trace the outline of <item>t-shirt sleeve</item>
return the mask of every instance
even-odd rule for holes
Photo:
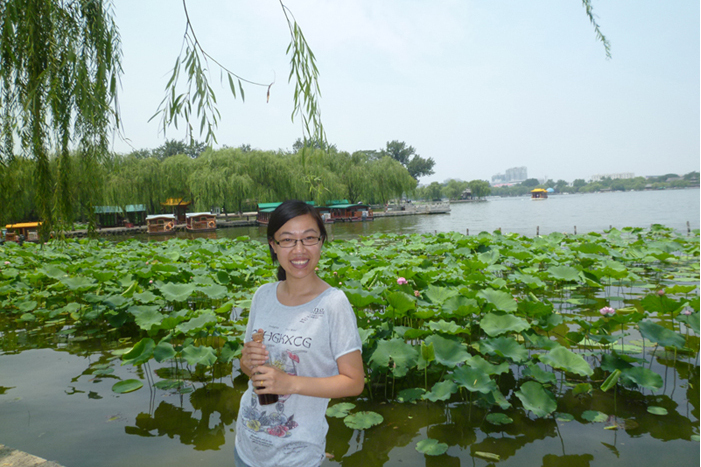
[[[332,353],[335,360],[347,354],[356,350],[362,350],[362,343],[358,332],[356,316],[349,301],[342,291],[335,289],[330,298],[329,308],[331,311],[329,315],[330,337],[330,344]]]

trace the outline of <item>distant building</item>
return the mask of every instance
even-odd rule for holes
[[[512,185],[517,184],[524,181],[528,178],[527,173],[527,167],[523,166],[524,167],[516,167],[507,169],[504,174],[497,174],[492,176],[491,183],[493,186],[502,185]]]
[[[631,179],[635,177],[634,173],[614,173],[612,174],[597,174],[591,176],[591,181],[594,182],[600,181],[605,178],[616,179]]]

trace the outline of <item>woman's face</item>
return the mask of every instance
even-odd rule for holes
[[[274,240],[270,244],[277,256],[280,266],[285,270],[287,279],[303,279],[315,273],[315,270],[320,258],[321,247],[322,245],[321,241],[313,246],[304,246],[301,240],[310,237],[316,238],[320,237],[320,232],[317,223],[311,215],[307,214],[292,219],[283,225],[274,235]],[[286,239],[298,240],[294,246],[290,248],[285,248],[277,243]]]

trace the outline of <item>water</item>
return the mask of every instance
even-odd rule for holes
[[[195,382],[189,395],[145,388],[130,394],[117,395],[110,388],[120,379],[134,378],[143,380],[158,368],[122,366],[109,352],[117,345],[104,337],[78,342],[55,336],[37,336],[6,333],[1,335],[4,352],[0,354],[0,443],[73,467],[139,465],[171,467],[181,465],[217,466],[233,464],[234,420],[246,381],[235,369],[220,370],[213,383]],[[360,408],[383,414],[387,423],[362,432],[350,430],[339,419],[331,419],[327,450],[337,457],[325,465],[449,466],[496,465],[477,456],[476,451],[499,452],[502,466],[549,466],[586,467],[612,465],[628,466],[698,465],[698,442],[689,439],[692,434],[698,435],[699,405],[699,360],[670,364],[671,357],[659,356],[652,369],[666,379],[662,391],[619,395],[617,414],[642,422],[640,431],[605,430],[602,423],[559,422],[552,419],[516,420],[516,424],[501,428],[486,424],[483,411],[465,404],[383,404],[359,401]],[[330,236],[348,238],[376,233],[469,232],[473,234],[498,229],[530,236],[552,232],[601,232],[611,227],[646,227],[657,222],[686,233],[688,220],[692,229],[699,229],[699,189],[644,192],[553,196],[545,201],[534,202],[526,198],[496,199],[481,203],[453,204],[451,214],[380,218],[372,222],[329,225]],[[583,410],[594,409],[613,414],[609,399],[591,400],[574,397],[562,399],[558,410],[580,415]],[[450,444],[448,454],[435,458],[416,453],[415,444],[428,436]],[[264,227],[219,229],[216,236],[265,238]],[[668,406],[673,422],[664,422],[644,410],[648,405]],[[101,364],[113,368],[115,373],[97,376],[94,369]]]
[[[330,238],[349,238],[376,233],[429,233],[454,231],[474,235],[482,231],[491,232],[501,228],[503,233],[516,233],[528,236],[558,232],[573,233],[602,232],[610,228],[637,227],[649,227],[653,224],[662,224],[685,234],[688,221],[690,229],[699,229],[700,196],[699,189],[683,189],[634,192],[619,192],[588,194],[553,195],[546,200],[533,201],[528,197],[506,198],[495,198],[482,202],[451,204],[451,214],[421,215],[377,218],[372,222],[342,223],[327,225]],[[265,227],[256,226],[222,229],[217,230],[216,235],[220,238],[234,238],[245,235],[265,242]],[[145,234],[136,238],[144,240],[150,239]],[[188,234],[183,232],[177,235],[187,239]]]

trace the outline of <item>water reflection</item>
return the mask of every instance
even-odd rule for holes
[[[180,443],[194,446],[194,450],[219,450],[226,442],[226,436],[227,427],[234,424],[241,393],[225,383],[211,383],[206,386],[196,390],[190,394],[189,401],[192,410],[163,401],[158,406],[152,413],[141,413],[137,415],[134,426],[126,426],[124,430],[126,434],[146,437],[165,436],[179,439]]]

